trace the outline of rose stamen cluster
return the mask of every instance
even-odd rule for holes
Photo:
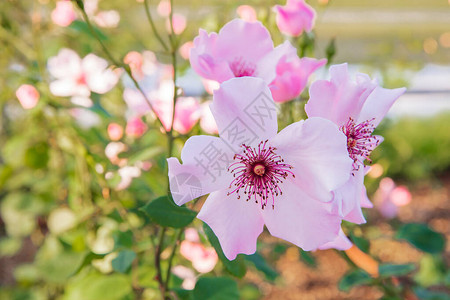
[[[238,161],[230,165],[228,171],[232,173],[234,178],[229,187],[231,189],[233,185],[235,189],[226,195],[232,195],[235,191],[238,195],[238,199],[240,199],[239,192],[242,188],[247,196],[247,202],[253,196],[256,204],[261,199],[261,208],[264,209],[268,202],[270,196],[272,199],[272,209],[274,209],[275,201],[275,197],[283,194],[280,185],[290,174],[295,178],[294,172],[290,171],[293,167],[285,163],[281,157],[275,153],[276,147],[267,146],[267,140],[260,142],[257,148],[253,148],[244,144],[240,145],[244,148],[243,154],[235,154],[234,159]]]
[[[380,140],[376,136],[372,136],[375,127],[372,123],[374,120],[374,118],[362,122],[357,125],[353,118],[349,117],[348,121],[344,125],[339,128],[347,137],[347,148],[349,155],[353,160],[353,167],[354,171],[359,170],[360,166],[365,164],[362,162],[366,159],[371,163],[370,155],[373,149],[378,146]]]

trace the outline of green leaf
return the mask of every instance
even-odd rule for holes
[[[302,250],[304,249],[299,248],[300,259],[308,266],[313,268],[317,267],[317,263],[315,257],[309,252]]]
[[[401,264],[397,265],[393,264],[380,264],[379,267],[379,274],[381,277],[400,276],[405,275],[415,270],[415,265],[413,264]]]
[[[52,259],[43,261],[38,264],[38,269],[45,280],[49,282],[56,283],[65,283],[68,278],[75,274],[83,263],[85,259],[86,253],[82,252],[78,253],[65,251],[61,253]]]
[[[260,271],[264,273],[264,274],[268,280],[273,281],[279,276],[278,272],[271,267],[267,263],[263,257],[257,253],[254,253],[256,254],[244,256],[246,260],[252,262],[256,268]]]
[[[133,291],[127,276],[121,274],[103,275],[92,273],[68,286],[66,289],[64,300],[76,300],[80,299],[87,300],[96,300],[100,299],[117,300],[122,299]]]
[[[139,209],[147,214],[150,220],[162,226],[177,228],[181,228],[186,226],[190,224],[196,216],[195,212],[185,207],[181,207],[176,205],[170,198],[166,196],[162,196],[150,202],[141,208]]]
[[[430,291],[426,289],[419,287],[414,287],[413,290],[417,297],[422,300],[447,300],[450,298],[449,297],[448,293],[441,292],[437,291]]]
[[[119,252],[117,258],[113,259],[111,263],[114,270],[119,272],[122,273],[126,273],[129,269],[130,268],[132,263],[136,257],[136,253],[134,251],[130,250],[126,250]]]
[[[354,232],[350,233],[350,238],[355,245],[364,252],[367,253],[369,253],[370,243],[367,239],[360,237],[354,235],[353,233]]]
[[[345,274],[341,279],[338,284],[339,289],[346,292],[350,290],[352,287],[369,283],[372,279],[369,274],[364,271],[360,269],[356,269],[358,270],[351,271]]]
[[[175,289],[171,289],[177,294],[179,300],[193,300],[193,291],[191,290],[187,290],[179,288],[173,288]]]
[[[335,38],[332,38],[328,44],[325,51],[326,52],[327,64],[327,65],[331,65],[331,64],[336,53],[336,51]]]
[[[114,248],[115,250],[123,248],[131,248],[133,245],[133,234],[131,230],[126,230],[128,231],[116,231],[112,234],[114,241]]]
[[[84,21],[78,20],[74,20],[69,27],[70,28],[78,32],[80,32],[89,35],[90,37],[94,37],[88,25]],[[92,25],[96,33],[101,40],[106,40],[108,39],[106,35],[99,29],[93,25]]]
[[[209,241],[216,251],[220,260],[221,260],[225,267],[228,272],[233,275],[240,278],[244,276],[246,272],[246,268],[244,259],[244,255],[238,255],[235,260],[230,261],[224,254],[219,241],[212,229],[205,223],[204,223],[203,227],[204,231],[207,236]]]
[[[396,234],[396,238],[400,239],[404,239],[417,248],[425,252],[432,253],[438,253],[442,252],[445,248],[445,239],[442,234],[438,233],[434,231],[424,224],[414,223],[409,223],[411,224],[406,224],[399,228]]]
[[[133,164],[139,161],[143,161],[148,160],[163,152],[165,150],[161,147],[149,147],[130,155],[129,159],[129,164]]]
[[[238,287],[236,282],[230,278],[222,277],[201,277],[197,282],[194,289],[193,294],[195,300],[209,300],[207,299],[216,300],[226,300],[239,299],[239,294]]]
[[[27,149],[25,153],[25,158],[24,160],[26,165],[31,168],[36,169],[41,169],[47,166],[47,164],[49,160],[49,148],[46,142],[40,142]]]

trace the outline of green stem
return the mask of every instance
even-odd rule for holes
[[[154,35],[156,35],[155,36],[166,51],[169,51],[169,48],[159,34],[157,30],[150,12],[148,1],[149,0],[144,0],[145,10],[147,17]]]
[[[163,280],[161,265],[161,255],[163,243],[164,243],[165,233],[167,229],[166,227],[162,227],[161,230],[158,243],[156,248],[155,251],[155,265],[157,272],[157,280],[159,284],[159,288],[161,293],[162,299],[165,299],[166,287]]]
[[[169,258],[167,271],[164,285],[165,283],[166,290],[168,290],[169,283],[171,275],[171,271],[174,255],[175,257],[176,250],[182,235],[184,228],[180,228],[178,233],[176,237],[175,243],[172,249],[172,250],[171,254]]]

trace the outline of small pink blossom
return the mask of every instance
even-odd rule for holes
[[[172,24],[171,26],[170,21],[171,20],[167,19],[166,24],[166,28],[168,32],[171,32],[172,31],[172,27],[173,25],[173,30],[176,35],[178,35],[182,33],[185,29],[187,24],[186,17],[180,14],[174,13],[172,17]]]
[[[396,186],[395,182],[389,177],[385,177],[380,181],[379,186],[374,196],[375,200],[375,205],[382,215],[386,218],[394,218],[398,213],[399,207],[404,206],[410,203],[412,198],[409,189],[405,186]]]
[[[356,80],[352,80],[348,73],[347,63],[330,67],[330,80],[318,80],[312,84],[309,91],[310,98],[304,109],[309,117],[319,117],[328,119],[336,124],[347,139],[347,149],[349,157],[353,160],[353,166],[352,175],[344,185],[334,191],[334,200],[335,208],[345,220],[356,223],[364,223],[365,219],[361,210],[361,206],[371,206],[370,202],[367,197],[363,181],[368,168],[364,167],[364,160],[369,158],[371,151],[382,141],[382,137],[371,134],[395,101],[405,92],[406,88],[392,89],[385,89],[379,86],[365,74],[356,74]]]
[[[210,226],[218,238],[227,259],[234,259],[238,253],[251,254],[255,252],[257,238],[266,226],[272,235],[286,240],[306,250],[312,250],[336,238],[340,229],[341,217],[331,211],[330,201],[332,197],[332,192],[348,180],[352,166],[346,147],[346,138],[331,121],[320,118],[312,118],[292,124],[278,133],[277,114],[270,90],[262,79],[253,77],[234,78],[222,83],[220,89],[214,92],[211,108],[219,130],[220,137],[206,136],[194,136],[188,139],[181,153],[182,164],[174,157],[168,159],[169,173],[171,193],[176,204],[181,205],[197,197],[210,193],[197,217]],[[256,120],[249,111],[263,106],[268,108],[265,114]],[[192,185],[179,182],[189,174],[191,181],[200,184],[193,193]],[[238,137],[232,134],[233,128],[241,133]]]
[[[109,138],[113,141],[117,141],[121,139],[123,135],[123,130],[122,126],[116,123],[110,123],[108,126],[107,130]]]
[[[209,134],[218,134],[218,129],[213,115],[210,108],[211,101],[207,101],[201,105],[200,112],[200,126],[202,130]]]
[[[76,18],[76,16],[73,5],[71,1],[57,1],[56,3],[56,7],[51,13],[51,18],[53,22],[57,25],[64,27],[66,27],[70,25]]]
[[[126,129],[125,130],[127,135],[136,138],[140,137],[145,133],[147,129],[147,125],[142,121],[140,117],[136,117],[127,121]]]
[[[214,32],[209,34],[205,30],[200,29],[199,34],[194,40],[194,47],[190,53],[190,62],[193,69],[201,76],[207,79],[223,82],[234,77],[238,77],[249,76],[263,78],[268,85],[276,78],[276,67],[281,57],[285,55],[295,55],[296,49],[287,41],[275,49],[269,31],[259,22],[247,22],[241,19],[235,19],[225,24],[218,34]]]
[[[126,55],[123,60],[125,64],[127,64],[130,66],[133,76],[139,80],[140,80],[144,77],[143,68],[144,59],[141,53],[135,51],[131,51],[126,54]]]
[[[245,21],[249,22],[253,22],[257,21],[257,15],[255,10],[252,6],[246,5],[240,5],[236,10],[238,16]]]
[[[210,80],[202,78],[202,82],[206,92],[211,95],[213,94],[214,90],[215,90],[219,89],[220,85],[220,83],[214,80]]]
[[[34,86],[27,84],[22,84],[16,91],[16,96],[24,109],[29,109],[34,108],[37,104],[39,100],[40,96],[39,93]]]
[[[141,171],[138,167],[134,166],[124,166],[118,170],[118,173],[121,178],[121,180],[117,186],[116,185],[115,190],[123,190],[127,188],[131,185],[133,178],[137,178],[141,175]]]
[[[194,271],[186,267],[181,265],[176,265],[178,266],[174,266],[172,270],[174,275],[175,275],[183,280],[182,284],[182,288],[188,290],[193,290],[197,281],[197,279],[194,273]]]
[[[119,158],[119,154],[123,152],[127,151],[128,148],[124,143],[120,142],[110,142],[105,148],[105,154],[106,156],[111,162],[112,163],[116,165],[123,166],[127,163],[127,159],[125,158]]]
[[[295,37],[301,35],[304,31],[309,32],[311,31],[314,25],[316,14],[313,8],[307,4],[306,4],[304,0],[288,0],[285,6],[276,5],[275,10],[277,14],[276,17],[276,22],[278,27],[281,32],[287,35]]]
[[[51,57],[48,61],[48,70],[55,80],[50,83],[50,91],[57,96],[71,96],[74,102],[87,106],[92,105],[90,98],[91,91],[100,94],[104,94],[113,88],[116,84],[118,80],[118,76],[109,68],[107,61],[93,54],[89,54],[82,59],[73,50],[67,49],[61,49],[56,57]]]
[[[109,10],[105,11],[101,11],[97,13],[94,17],[94,20],[97,25],[104,28],[116,28],[118,25],[120,21],[120,14],[115,10]]]
[[[326,64],[326,59],[317,60],[317,59],[305,57],[300,58],[296,55],[291,55],[282,57],[279,62],[276,69],[277,75],[275,79],[270,86],[275,102],[285,102],[293,99],[299,96],[306,86],[310,75],[316,70]]]
[[[200,241],[198,234],[196,230],[192,228],[188,228],[185,232],[185,240],[182,241],[180,247],[180,254],[193,263],[193,266],[198,272],[203,273],[207,273],[214,269],[215,265],[217,264],[218,258],[217,254],[213,247],[205,247]]]

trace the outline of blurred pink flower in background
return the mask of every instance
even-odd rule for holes
[[[77,17],[72,3],[70,0],[66,0],[68,1],[57,1],[56,3],[56,7],[51,13],[51,18],[54,24],[59,25],[59,26],[66,27],[70,25],[76,18]]]
[[[174,17],[172,19],[173,25],[172,23],[174,33],[177,35],[181,34],[185,29],[186,27],[187,22],[186,17],[180,14],[174,13],[172,17]],[[171,32],[172,30],[171,25],[169,19],[167,19],[166,24],[166,28],[168,32]]]
[[[72,102],[79,105],[88,107],[92,105],[90,98],[91,91],[99,94],[103,94],[111,90],[117,84],[118,77],[114,71],[108,68],[107,61],[93,54],[89,54],[82,59],[73,50],[67,49],[61,49],[56,57],[51,57],[48,61],[48,69],[50,73],[55,79],[50,84],[50,91],[57,96],[72,96]]]
[[[123,190],[129,187],[132,182],[133,178],[138,178],[141,174],[141,169],[135,166],[124,166],[118,170],[118,173],[121,178],[121,180],[117,186],[116,185],[115,190]]]
[[[109,142],[105,148],[105,154],[107,158],[111,161],[111,163],[116,165],[123,166],[127,163],[127,159],[125,158],[119,158],[118,155],[123,152],[127,151],[128,149],[127,145],[121,142]]]
[[[349,74],[347,64],[330,66],[330,80],[318,80],[312,83],[309,92],[311,96],[304,108],[309,117],[321,117],[334,122],[345,135],[347,139],[347,149],[349,157],[353,160],[353,169],[348,181],[342,186],[334,191],[334,200],[335,208],[344,219],[351,222],[360,224],[366,222],[360,207],[371,205],[367,198],[364,182],[364,177],[368,168],[364,167],[364,161],[369,158],[372,150],[382,141],[382,137],[372,135],[372,131],[376,128],[395,101],[405,92],[406,88],[390,89],[385,89],[381,87],[366,74],[358,73],[354,81]]]
[[[185,43],[180,47],[179,52],[182,57],[187,60],[189,59],[190,50],[194,47],[194,43],[191,41],[189,41]]]
[[[296,49],[287,41],[275,49],[269,31],[259,22],[249,22],[239,19],[234,19],[223,26],[218,34],[213,32],[209,34],[203,29],[199,29],[199,34],[194,40],[194,47],[190,53],[190,62],[193,69],[201,76],[207,79],[223,82],[234,77],[238,77],[249,76],[263,78],[268,85],[276,78],[276,67],[281,57],[288,54],[295,55]]]
[[[399,207],[404,206],[410,203],[412,198],[411,194],[409,190],[406,186],[396,186],[395,182],[389,177],[385,177],[379,182],[379,187],[375,193],[374,197],[375,201],[375,205],[381,214],[386,218],[393,218],[397,216]]]
[[[106,11],[101,11],[97,13],[94,17],[94,20],[97,25],[101,27],[108,28],[113,28],[117,27],[120,21],[120,14],[115,10],[108,10]]]
[[[101,120],[99,116],[91,110],[83,108],[72,108],[71,110],[70,108],[70,113],[80,127],[84,129],[88,129],[94,127],[95,127],[101,124]]]
[[[203,273],[207,273],[213,270],[218,261],[218,257],[216,251],[211,247],[205,247],[200,241],[198,234],[196,230],[192,228],[187,228],[185,231],[185,240],[182,241],[180,247],[180,254],[190,261],[191,261],[193,266],[198,272]]]
[[[301,35],[304,31],[309,32],[313,29],[316,14],[313,8],[307,4],[306,4],[304,0],[288,0],[285,6],[276,5],[274,8],[277,14],[276,17],[276,22],[278,27],[281,32],[287,35],[292,36],[297,36]]]
[[[218,134],[218,129],[213,115],[210,108],[210,105],[212,101],[208,101],[206,102],[201,104],[200,113],[200,126],[202,130],[209,134]]]
[[[126,65],[127,63],[130,67],[133,75],[137,80],[141,80],[142,79],[144,75],[142,67],[143,67],[143,58],[142,54],[136,51],[131,51],[126,54],[126,55],[123,60]]]
[[[176,265],[178,266],[174,266],[172,270],[174,275],[175,275],[180,278],[183,279],[182,286],[183,289],[190,290],[194,289],[197,279],[193,270],[191,270],[191,269],[181,265]]]
[[[275,101],[278,102],[285,102],[293,99],[300,95],[306,86],[310,75],[316,70],[326,64],[327,60],[325,59],[318,60],[313,58],[304,57],[300,58],[296,55],[287,55],[281,58],[276,68],[277,76],[270,86],[271,91]]]
[[[242,19],[248,22],[253,22],[257,21],[257,15],[255,10],[252,6],[246,5],[240,5],[236,10],[238,16]]]
[[[110,123],[107,128],[108,135],[111,140],[113,141],[117,141],[121,139],[123,135],[123,130],[122,126],[116,123]]]
[[[126,128],[125,130],[127,135],[132,137],[137,138],[141,137],[146,131],[147,129],[147,125],[142,121],[140,117],[136,117],[129,119],[127,122]]]
[[[35,107],[39,101],[40,95],[36,88],[34,86],[27,84],[22,84],[16,91],[16,96],[18,99],[21,105],[24,109],[30,109]]]
[[[157,12],[160,16],[164,17],[168,17],[170,15],[171,9],[170,1],[168,0],[161,0],[157,7]]]

